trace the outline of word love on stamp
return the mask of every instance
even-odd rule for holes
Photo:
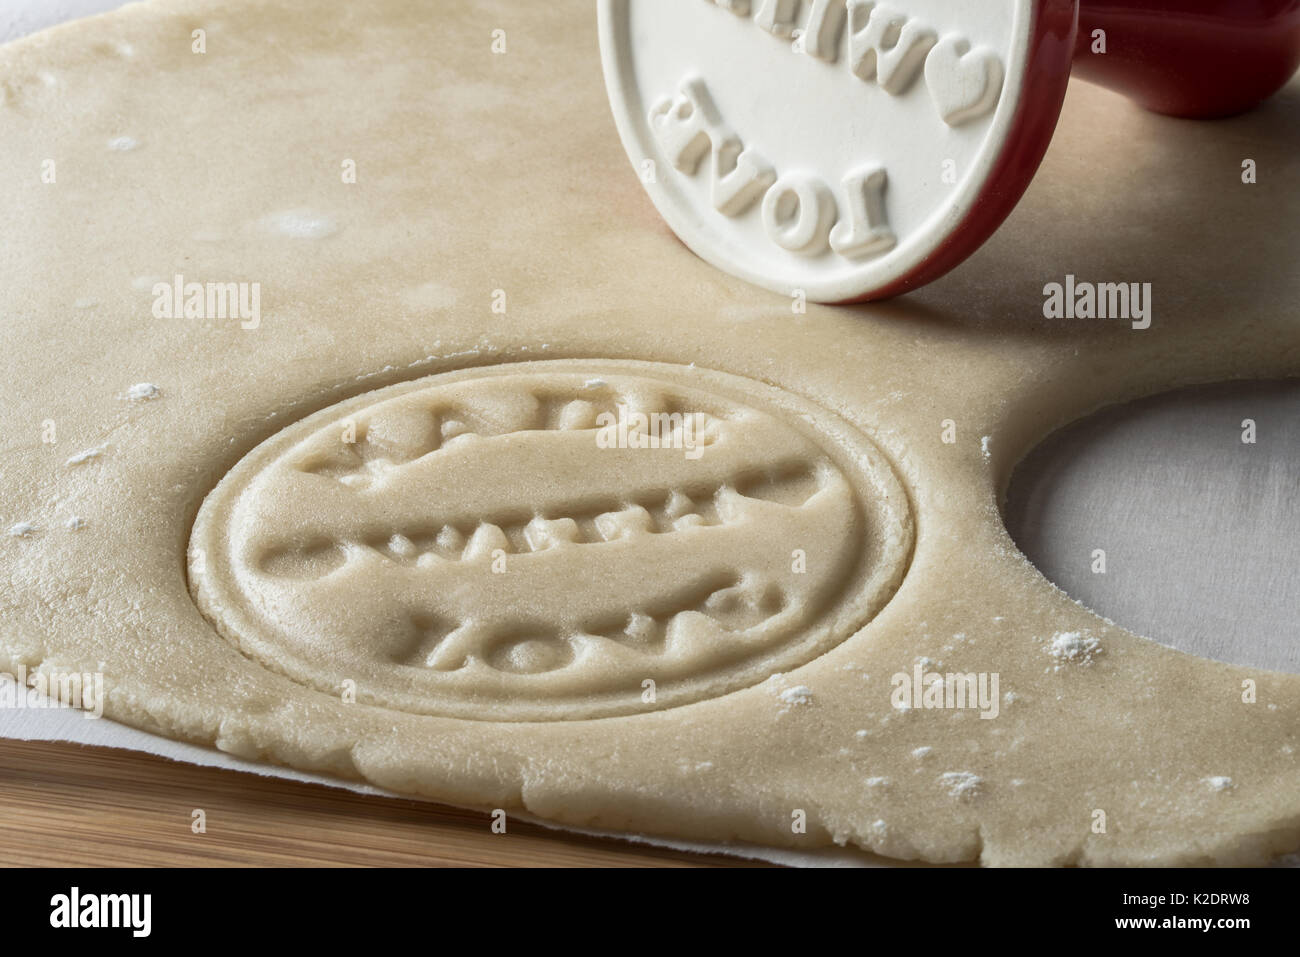
[[[958,4],[937,0],[604,0],[599,4],[603,60],[612,106],[625,147],[660,213],[694,252],[728,272],[781,293],[832,303],[884,297],[910,289],[961,261],[996,228],[1024,189],[1006,189],[1019,176],[1027,184],[1053,128],[1065,81],[1057,77],[1036,95],[1027,82],[1052,30],[1063,49],[1073,29],[1073,5],[1011,0],[995,4]],[[1023,103],[1039,95],[1054,101],[1045,130],[1023,128]],[[1007,145],[1022,147],[1027,135],[1032,147],[1008,178]]]

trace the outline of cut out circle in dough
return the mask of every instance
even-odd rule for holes
[[[359,700],[408,712],[490,720],[559,720],[642,713],[726,694],[807,662],[864,626],[894,593],[906,569],[915,532],[908,500],[889,463],[866,437],[838,417],[784,391],[729,374],[659,363],[564,360],[466,370],[379,390],[333,406],[279,432],[241,460],[202,504],[190,544],[191,589],[201,610],[220,632],[261,663],[329,694],[353,679]]]
[[[1047,578],[1087,608],[1135,632],[1188,653],[1246,667],[1300,675],[1300,595],[1293,572],[1295,543],[1300,541],[1300,511],[1280,505],[1293,497],[1297,482],[1294,458],[1300,446],[1300,379],[1265,382],[1232,382],[1166,392],[1100,410],[1050,435],[1019,462],[1009,484],[1004,511],[1007,530],[1020,549]]]

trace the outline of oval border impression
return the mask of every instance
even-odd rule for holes
[[[716,698],[809,663],[863,628],[896,593],[910,562],[916,529],[909,497],[888,459],[864,433],[829,411],[785,390],[728,373],[655,361],[577,359],[505,364],[442,373],[358,395],[289,425],[246,454],[204,499],[192,529],[188,557],[191,594],[204,617],[246,656],[304,686],[336,696],[352,681],[358,702],[416,714],[494,721],[576,720],[640,714]],[[625,408],[625,399],[668,408],[683,416],[700,415],[699,455],[676,458],[666,450],[604,453],[598,409]],[[773,579],[777,557],[802,574],[791,529],[816,528],[814,576]],[[566,609],[591,605],[617,612],[614,623],[568,622]],[[501,615],[528,613],[555,625],[549,632],[532,622],[502,623]],[[360,445],[329,451],[349,429],[360,429]],[[567,482],[571,489],[564,507],[541,501]],[[705,464],[724,476],[710,485],[700,476]],[[519,572],[493,576],[493,558]],[[634,592],[657,587],[665,596],[632,598]]]

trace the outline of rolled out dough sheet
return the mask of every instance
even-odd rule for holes
[[[1050,431],[1098,406],[1191,383],[1300,373],[1295,297],[1297,85],[1249,116],[1210,126],[1151,117],[1094,88],[1074,87],[1048,161],[1018,211],[985,249],[946,280],[896,303],[805,310],[710,270],[670,238],[643,197],[608,120],[587,4],[347,3],[149,2],[0,49],[3,168],[31,172],[0,184],[13,227],[0,260],[6,401],[0,506],[6,567],[0,668],[103,673],[111,720],[233,754],[464,806],[498,808],[571,827],[812,851],[841,845],[910,860],[999,864],[1257,863],[1300,844],[1300,677],[1224,665],[1174,651],[1099,619],[1052,588],[1009,542],[997,497],[1017,459]],[[577,443],[588,414],[624,405],[644,411],[701,411],[715,421],[699,460]],[[1154,324],[1042,319],[1042,285],[1065,277],[1153,283]],[[260,285],[259,321],[157,315],[155,287],[175,278]],[[893,707],[892,676],[927,671],[998,676],[997,718],[966,708]],[[638,706],[635,654],[653,652],[662,694]],[[486,595],[508,596],[517,619],[483,622]],[[1262,170],[1255,187],[1239,182],[1245,157]],[[422,514],[419,482],[437,493]],[[781,569],[797,550],[806,569]]]

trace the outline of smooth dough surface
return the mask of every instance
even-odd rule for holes
[[[1300,846],[1300,677],[1222,665],[1168,649],[1095,617],[1045,581],[1006,537],[997,500],[1015,462],[1047,432],[1102,405],[1195,382],[1300,375],[1295,251],[1300,223],[1300,85],[1246,117],[1209,125],[1153,117],[1098,89],[1074,85],[1049,157],[1020,207],[984,250],[944,280],[898,302],[803,311],[700,263],[663,228],[627,164],[607,109],[589,3],[146,2],[0,49],[0,195],[9,225],[0,254],[3,409],[0,670],[103,671],[109,717],[154,732],[461,805],[514,810],[572,826],[809,849],[839,843],[905,859],[1013,864],[1253,863]],[[706,412],[704,455],[593,448],[590,417],[619,403],[646,411]],[[1043,285],[1065,278],[1153,283],[1154,325],[1042,319]],[[153,286],[181,273],[187,281],[260,283],[261,322],[155,316]],[[1000,712],[892,707],[891,675],[932,669],[1000,676]],[[642,701],[642,660],[657,653],[664,694]],[[1257,161],[1259,184],[1241,185],[1242,159]],[[360,441],[330,439],[352,420]],[[784,563],[803,550],[804,578]]]

